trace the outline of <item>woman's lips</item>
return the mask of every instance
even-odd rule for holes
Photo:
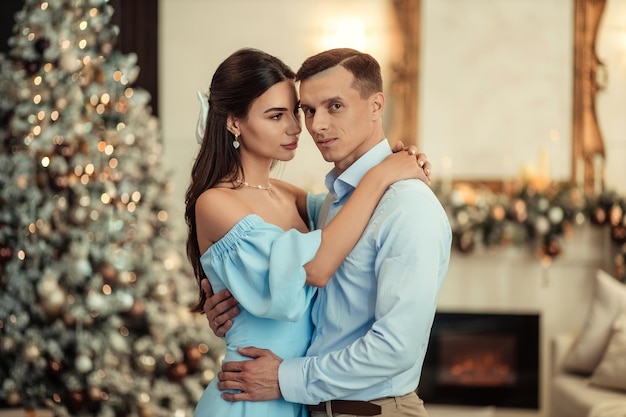
[[[286,149],[291,150],[295,150],[297,147],[298,146],[298,142],[296,141],[293,142],[285,145],[281,145]]]

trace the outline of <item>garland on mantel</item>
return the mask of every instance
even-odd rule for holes
[[[625,198],[612,191],[604,191],[597,195],[583,195],[581,189],[570,184],[551,183],[540,187],[530,182],[520,182],[506,183],[506,190],[495,192],[479,183],[458,183],[453,186],[438,183],[433,188],[449,215],[453,233],[453,247],[463,253],[471,253],[480,247],[492,247],[512,245],[525,246],[535,250],[541,261],[548,264],[561,253],[565,239],[574,235],[576,226],[589,222],[596,227],[610,227],[610,236],[615,245],[614,272],[615,277],[626,283],[626,207]]]

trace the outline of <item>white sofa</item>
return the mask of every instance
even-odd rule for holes
[[[549,417],[626,417],[626,392],[622,391],[602,388],[590,383],[590,377],[563,371],[563,361],[570,348],[575,340],[575,334],[558,334],[551,342],[551,357],[552,365],[551,370],[552,374],[550,390],[550,412]]]
[[[551,340],[551,366],[552,376],[551,380],[550,417],[626,417],[626,286],[603,270],[597,270],[595,282],[595,290],[585,323],[577,335],[560,334]]]

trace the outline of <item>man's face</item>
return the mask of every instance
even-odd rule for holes
[[[385,137],[381,130],[380,114],[382,110],[381,94],[374,94],[367,98],[362,98],[357,90],[352,87],[354,75],[341,66],[335,66],[301,82],[300,87],[301,108],[304,114],[306,127],[312,137],[325,160],[334,163],[338,171],[342,172],[361,156]]]

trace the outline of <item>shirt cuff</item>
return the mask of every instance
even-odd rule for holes
[[[306,404],[317,404],[317,402],[313,402],[307,394],[305,387],[304,372],[306,357],[299,358],[296,358],[283,360],[279,367],[278,374],[279,384],[282,396],[287,402]]]

